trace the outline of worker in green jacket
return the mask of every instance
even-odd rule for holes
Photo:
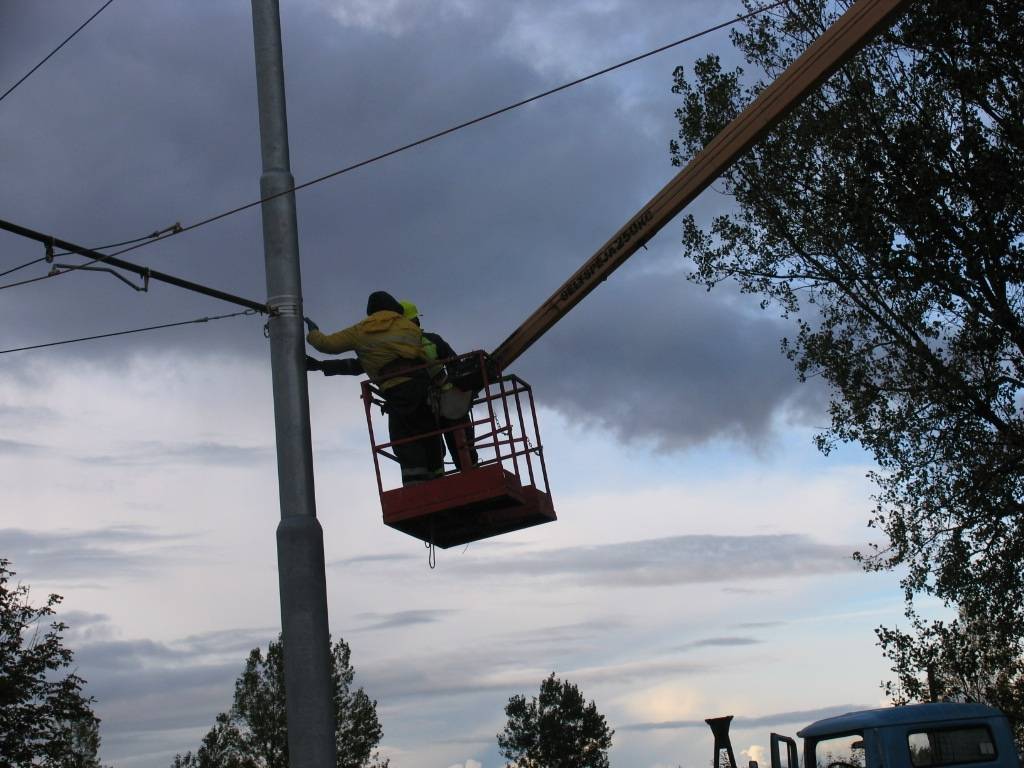
[[[337,368],[330,373],[365,373],[380,390],[385,401],[391,442],[428,434],[438,428],[427,399],[430,377],[426,369],[407,370],[428,362],[419,326],[404,317],[402,305],[385,291],[377,291],[370,294],[364,319],[354,325],[331,334],[323,334],[312,320],[305,318],[308,329],[307,342],[321,353],[336,354],[353,351],[357,357],[335,361],[319,361],[307,357],[307,369],[322,370],[329,375],[328,367]],[[428,480],[442,473],[444,449],[440,436],[436,435],[393,446],[401,467],[403,486]]]

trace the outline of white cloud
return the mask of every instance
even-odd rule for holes
[[[647,687],[632,691],[622,699],[620,705],[631,720],[651,722],[660,722],[700,718],[707,709],[706,698],[694,683],[680,680],[667,680]]]
[[[741,751],[741,755],[752,761],[756,761],[760,765],[764,765],[767,758],[765,747],[758,745],[752,745]]]
[[[843,552],[814,538],[781,533],[832,514],[814,536],[853,518],[855,478],[842,472],[814,474],[800,486],[791,475],[759,472],[750,457],[735,463],[735,473],[690,473],[685,464],[612,443],[600,432],[586,433],[587,450],[596,462],[625,463],[627,474],[599,473],[583,483],[567,442],[555,438],[548,466],[563,485],[587,491],[555,492],[561,520],[548,526],[440,554],[437,571],[428,570],[421,544],[382,527],[355,384],[311,378],[319,515],[325,530],[332,629],[351,642],[358,681],[377,700],[385,728],[385,752],[412,766],[488,763],[490,753],[466,756],[467,732],[475,749],[492,749],[508,696],[533,693],[549,671],[578,683],[614,726],[696,720],[719,711],[751,712],[747,693],[727,695],[739,674],[792,710],[819,702],[786,700],[782,692],[806,695],[770,677],[834,651],[851,660],[856,654],[821,639],[831,626],[842,626],[848,643],[877,624],[879,612],[864,604],[859,573],[808,568],[816,553],[842,559]],[[230,698],[232,682],[247,650],[275,634],[278,618],[274,539],[278,513],[273,459],[250,449],[271,450],[272,413],[265,367],[260,361],[138,352],[117,367],[37,360],[29,378],[0,375],[0,402],[47,409],[47,419],[13,426],[7,439],[39,445],[38,451],[0,453],[6,483],[0,491],[0,528],[9,530],[7,553],[28,580],[42,579],[64,594],[81,665],[105,722],[107,759],[143,768],[166,765],[167,753],[191,748]],[[645,741],[623,728],[621,754],[674,755],[693,737],[660,730]],[[830,680],[827,693],[856,690],[880,676],[874,652],[863,653],[845,680]],[[724,579],[732,562],[746,576],[735,584],[760,589],[727,591],[703,583],[714,568],[715,541],[723,546]],[[859,608],[826,618],[816,607],[824,592],[837,609],[844,594],[857,595]],[[791,558],[805,575],[764,582],[760,572]],[[178,703],[156,707],[149,693],[157,685]],[[800,623],[797,634],[780,617]]]

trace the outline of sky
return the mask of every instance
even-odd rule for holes
[[[533,384],[558,522],[439,553],[431,571],[422,543],[383,526],[356,380],[312,374],[309,380],[318,516],[324,529],[331,630],[350,642],[357,683],[375,700],[385,733],[380,748],[396,768],[500,768],[496,739],[510,695],[534,695],[549,672],[578,684],[616,730],[610,762],[624,768],[699,768],[711,758],[713,740],[703,718],[733,713],[733,739],[740,759],[766,760],[769,731],[789,733],[824,715],[882,704],[887,667],[875,646],[874,627],[898,623],[903,605],[894,574],[864,574],[849,555],[869,543],[870,459],[853,446],[822,457],[811,440],[827,423],[827,392],[819,381],[801,385],[778,346],[791,327],[727,285],[708,292],[688,281],[677,219],[517,361],[514,371]],[[123,768],[155,768],[197,745],[218,712],[226,710],[248,649],[267,644],[280,629],[274,534],[279,517],[268,347],[258,317],[241,318],[0,356],[0,549],[37,600],[58,591],[77,667],[102,719],[103,761]],[[327,331],[355,323],[373,289],[416,301],[427,329],[439,332],[458,350],[493,349],[673,176],[667,144],[677,130],[671,72],[711,52],[737,64],[725,30],[457,133],[302,191],[297,200],[305,311]],[[118,0],[0,104],[0,217],[89,247],[203,219],[258,197],[260,166],[250,11],[248,3]],[[292,169],[297,182],[319,176],[718,23],[741,12],[739,0],[567,0],[561,3],[466,0],[291,0],[282,13]],[[230,305],[158,284],[138,293],[106,274],[81,272],[0,292],[0,349],[232,312]],[[266,297],[259,211],[253,209],[125,257],[260,302]],[[100,5],[84,0],[0,0],[0,88],[15,82]],[[0,271],[42,255],[40,245],[0,232]],[[714,186],[689,208],[704,223],[730,203]],[[2,280],[44,275],[41,263]]]

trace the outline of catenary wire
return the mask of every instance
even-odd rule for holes
[[[7,349],[0,350],[0,354],[4,354],[38,349],[74,343],[132,334],[193,324],[204,323],[241,316],[256,314],[254,310],[246,310],[233,313],[211,316],[133,329],[95,335]]]
[[[282,191],[236,207],[195,222],[187,226],[179,227],[157,238],[149,238],[107,256],[114,257],[201,227],[277,198],[320,183],[438,139],[590,80],[685,43],[756,16],[785,4],[789,0],[778,0],[767,5],[659,47],[488,113],[479,116],[345,167],[325,174]],[[74,268],[50,273],[37,277],[0,286],[1,290],[48,279],[100,261],[94,258]]]
[[[785,4],[788,0],[777,1],[730,19],[722,23],[625,60],[600,70],[515,102],[496,110],[394,148],[373,157],[308,180],[289,188],[190,224],[181,228],[181,232],[172,232],[167,237],[201,227],[224,218],[313,185],[372,164],[419,146],[519,108],[527,104],[626,67],[641,60],[733,25]],[[134,248],[141,248],[149,243],[142,243]]]
[[[110,248],[114,248],[135,243],[149,239],[159,237],[162,232],[167,232],[181,225],[174,225],[176,226],[161,231],[129,240],[96,247],[91,250],[101,251]],[[0,272],[0,278],[45,260],[49,257],[44,255],[7,270]],[[72,255],[71,251],[52,254],[55,257],[62,257]]]
[[[0,277],[2,277],[42,261],[46,260],[47,256],[42,256],[24,263],[15,267],[9,269],[0,273]]]
[[[12,92],[23,82],[44,64],[83,29],[105,9],[114,1],[108,0],[103,5],[66,38],[52,51],[21,78],[6,90],[0,97],[0,102]]]
[[[161,237],[166,234],[175,233],[182,228],[180,223],[176,223],[164,229],[155,231],[147,235],[142,236],[119,242],[94,247],[89,250],[102,251],[111,248],[117,248],[122,246],[129,245],[143,241]],[[64,252],[60,253],[55,253],[53,257],[62,257],[74,254],[72,252]]]

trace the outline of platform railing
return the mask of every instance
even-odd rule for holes
[[[374,420],[385,419],[386,397],[379,387],[369,381],[362,381],[362,393],[379,494],[387,491],[381,469],[381,458],[397,463],[394,447],[431,437],[443,438],[447,434],[464,430],[471,424],[475,434],[472,446],[478,455],[477,467],[499,464],[518,479],[520,483],[548,493],[548,480],[532,388],[520,377],[498,371],[485,352],[475,351],[457,357],[410,366],[405,372],[413,373],[426,369],[436,371],[439,365],[447,372],[447,377],[435,385],[449,384],[475,393],[467,420],[398,440],[377,441]],[[460,471],[452,466],[443,473],[449,475]]]

